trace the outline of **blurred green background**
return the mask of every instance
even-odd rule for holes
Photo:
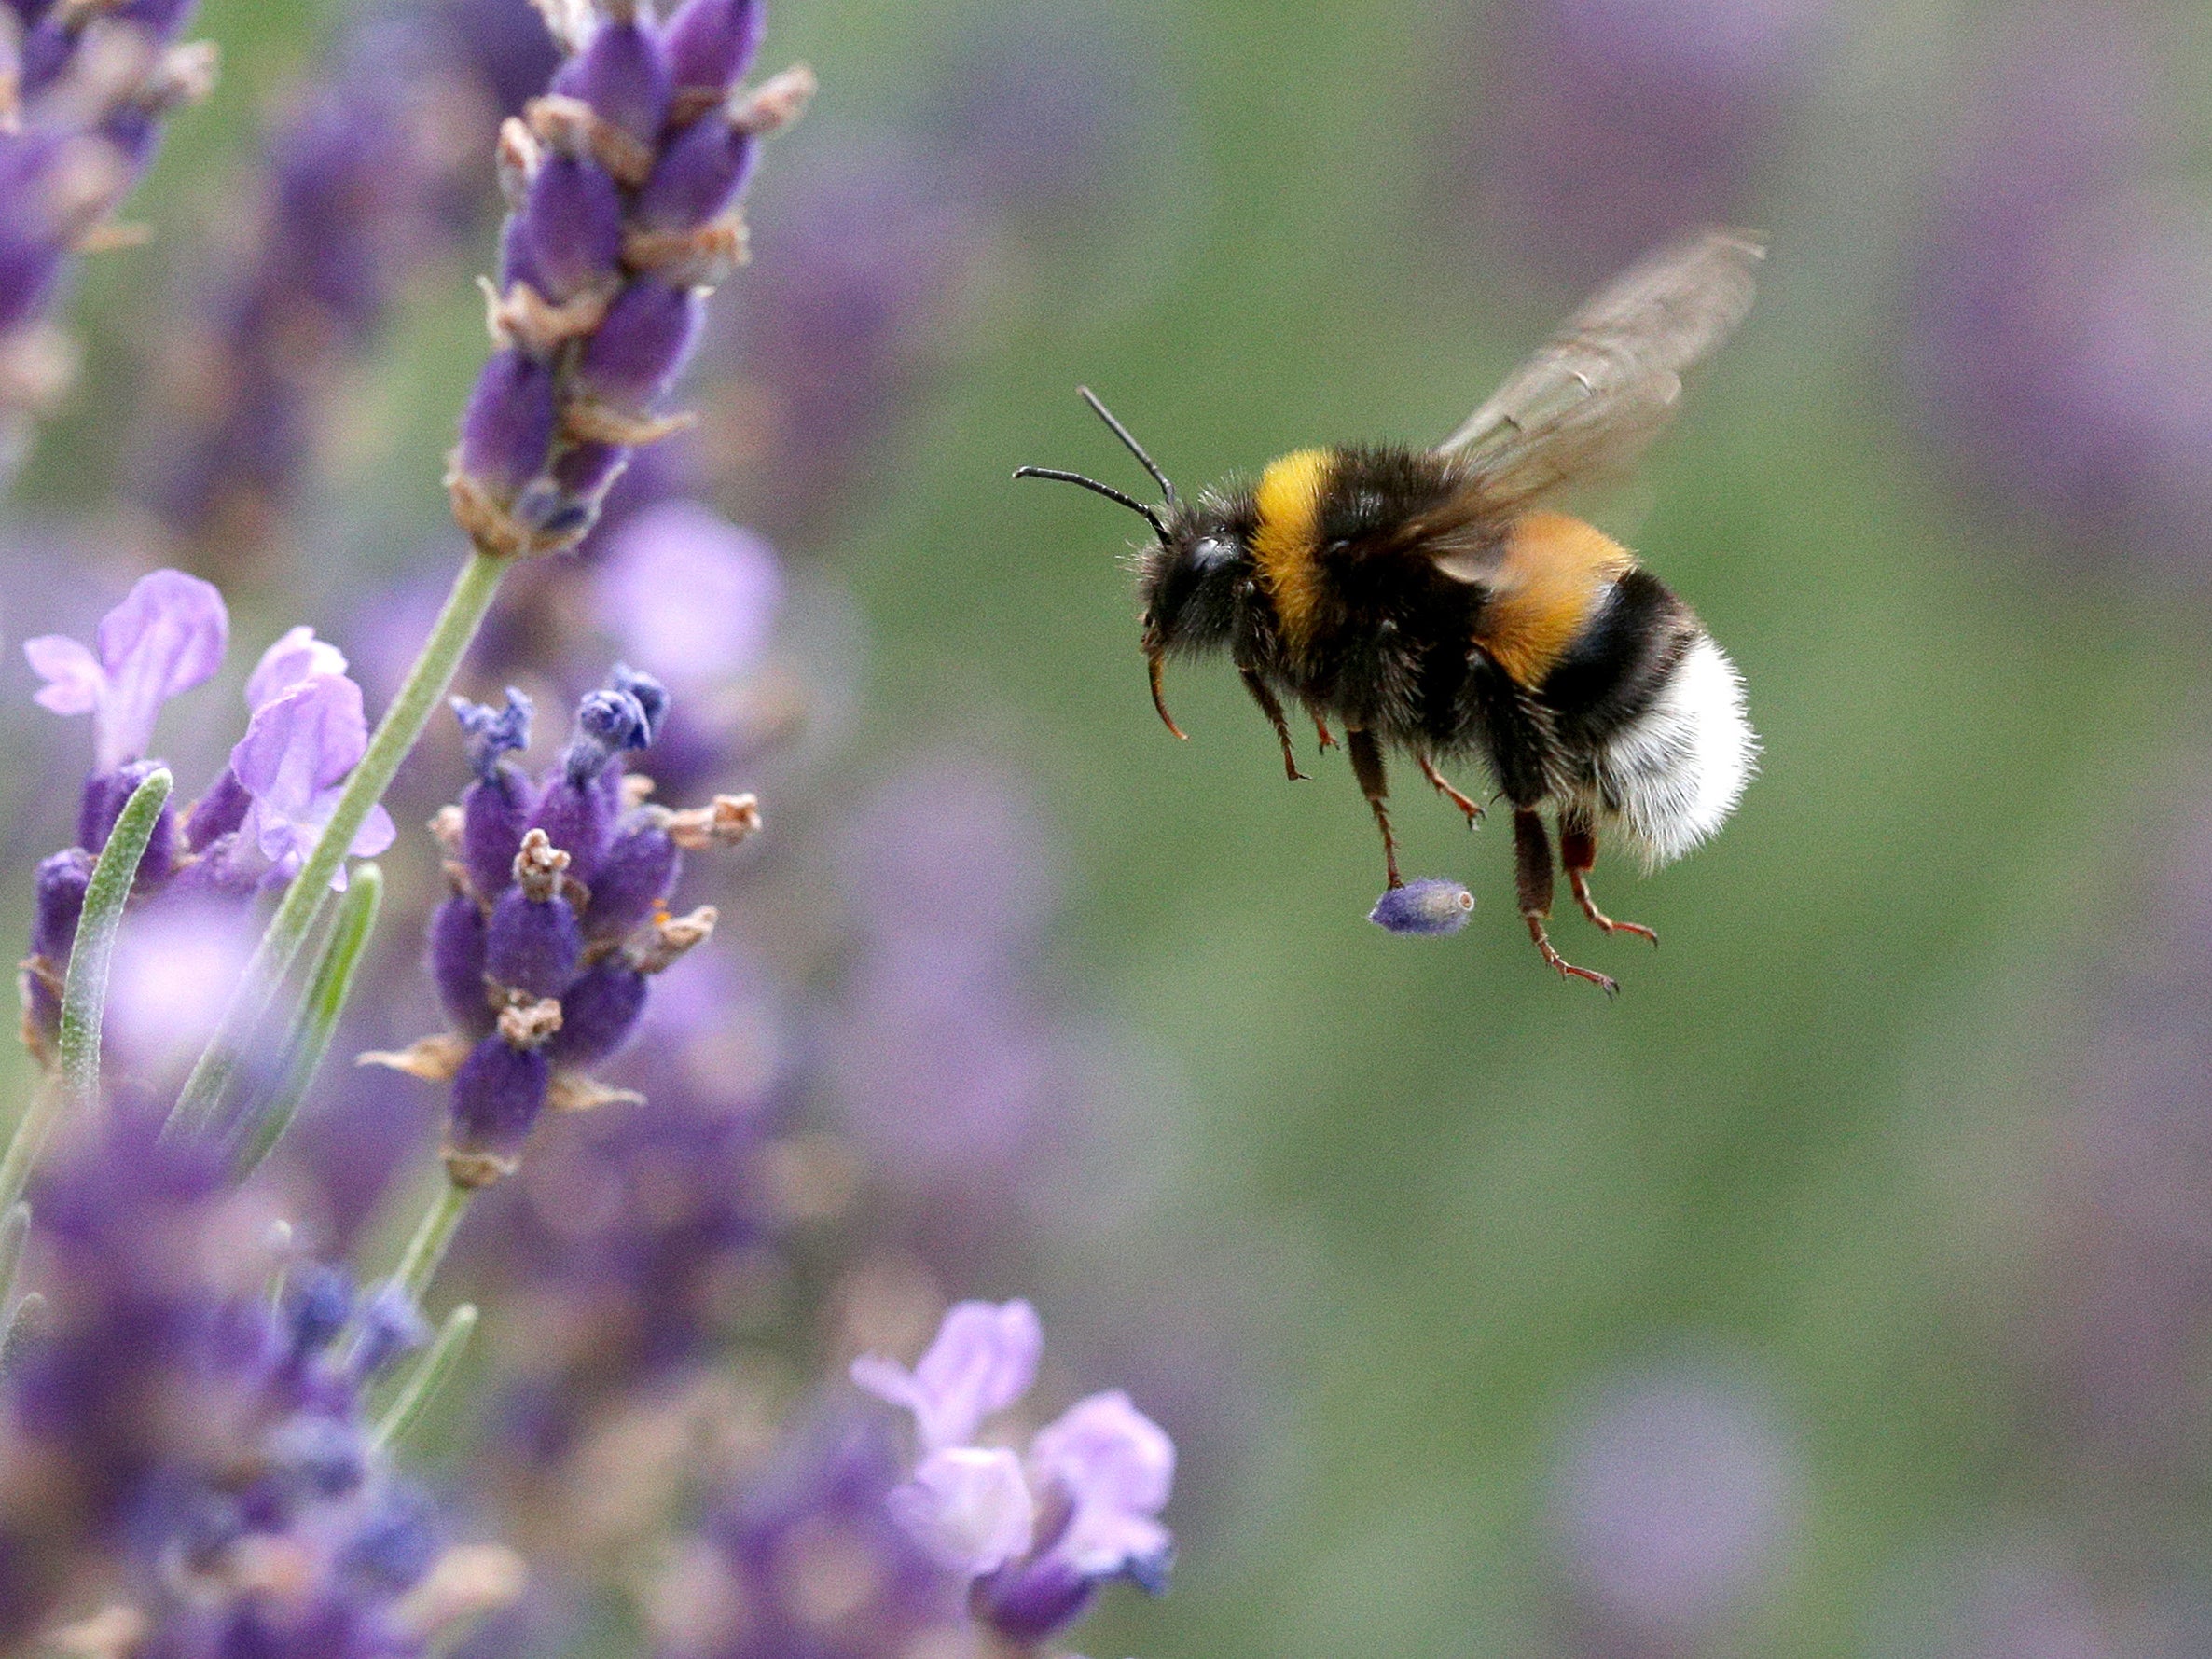
[[[1559,922],[1563,950],[1623,980],[1617,1003],[1543,972],[1514,915],[1507,839],[1398,780],[1407,869],[1464,879],[1480,903],[1456,939],[1400,940],[1363,919],[1380,882],[1371,822],[1339,755],[1293,787],[1228,669],[1170,671],[1180,745],[1146,707],[1120,515],[1085,496],[1011,485],[1018,463],[1130,473],[1071,389],[1097,386],[1186,490],[1308,443],[1440,435],[1638,239],[1597,194],[1513,192],[1517,149],[1556,154],[1631,95],[1617,65],[1585,82],[1517,47],[1537,13],[1376,0],[1342,7],[1163,0],[1098,13],[1138,92],[1093,193],[1015,223],[903,394],[890,432],[795,560],[857,598],[871,637],[850,788],[922,746],[981,749],[1030,778],[1067,851],[1058,967],[1074,1002],[1138,1035],[1173,1085],[1149,1116],[1143,1197],[1109,1226],[1038,1246],[1035,1283],[946,1287],[1143,1312],[1200,1280],[1239,1360],[1239,1432],[1189,1503],[1176,1592],[1156,1605],[1120,1596],[1079,1637],[1088,1652],[1180,1656],[1719,1652],[1794,1654],[2195,1652],[2208,1507],[2192,1428],[2152,1474],[2099,1452],[2046,1363],[2066,1346],[2083,1200],[2065,1177],[2096,1159],[2089,1059],[2110,1002],[2142,975],[2202,988],[2205,942],[2173,885],[2202,862],[2208,650],[2200,542],[2169,513],[2074,511],[1974,461],[1972,416],[1914,380],[1948,214],[2004,195],[1958,159],[1992,66],[2052,32],[2110,26],[2153,59],[2167,104],[2137,110],[2167,201],[2201,193],[2212,41],[2190,8],[1585,7],[1567,42],[1600,57],[1666,11],[1678,35],[1644,67],[1692,129],[1761,73],[1755,114],[1728,130],[1724,189],[1685,204],[1764,228],[1773,245],[1750,324],[1698,380],[1640,485],[1597,514],[1695,606],[1744,671],[1765,758],[1739,815],[1714,844],[1652,879],[1601,863],[1600,898],[1663,935],[1658,952]],[[1641,1377],[1718,1376],[1770,1457],[1749,1542],[1706,1543],[1697,1452],[1659,1453],[1658,1555],[1695,1582],[1701,1547],[1751,1562],[1687,1623],[1624,1626],[1575,1528],[1574,1450],[1589,1401]],[[357,557],[399,568],[438,521],[438,463],[478,358],[478,301],[462,282],[414,292],[358,390],[377,432],[337,473]],[[992,3],[784,0],[767,53],[816,66],[823,98],[785,154],[864,127],[901,132],[1013,15]],[[223,87],[177,131],[132,212],[172,242],[202,241],[262,124],[342,16],[292,0],[209,0],[200,30],[224,45]],[[16,491],[25,520],[104,510],[129,463],[123,421],[167,292],[159,251],[97,261],[75,301],[90,371]],[[1974,1647],[1951,1632],[1958,1560],[2007,1557],[2020,1540],[2097,1618]],[[2146,353],[2133,394],[2191,412],[2197,345]],[[8,634],[39,630],[52,572],[13,578]],[[2201,300],[2147,326],[2179,342],[2211,322]],[[2197,1402],[2205,1345],[2195,1325],[2173,1388]],[[2160,1293],[2187,1299],[2200,1257],[2179,1245]],[[756,268],[779,258],[765,209]]]

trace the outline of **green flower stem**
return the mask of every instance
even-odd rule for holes
[[[0,1159],[0,1214],[13,1210],[54,1126],[66,1113],[90,1107],[100,1094],[102,1030],[108,980],[116,940],[138,869],[172,789],[173,776],[166,768],[155,768],[133,791],[113,827],[90,874],[65,975],[59,1023],[57,1072],[42,1084]]]
[[[478,550],[471,553],[403,686],[383,716],[314,848],[291,882],[214,1033],[188,1077],[169,1122],[173,1129],[201,1129],[213,1123],[247,1043],[278,987],[304,948],[353,840],[435,712],[496,593],[508,560]]]
[[[442,1181],[435,1196],[419,1223],[393,1277],[419,1304],[441,1264],[453,1237],[477,1190]]]
[[[282,1137],[295,1116],[330,1045],[377,919],[382,891],[382,875],[372,862],[355,868],[312,972],[285,1048],[282,1076],[270,1099],[259,1107],[239,1161],[242,1175],[258,1167]]]

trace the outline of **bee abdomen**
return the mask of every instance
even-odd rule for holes
[[[1591,774],[1581,803],[1594,811],[1604,825],[1635,846],[1650,868],[1672,862],[1712,836],[1734,811],[1755,769],[1759,743],[1747,717],[1742,677],[1710,636],[1694,623],[1635,712],[1614,722],[1601,737],[1594,733],[1586,753]]]

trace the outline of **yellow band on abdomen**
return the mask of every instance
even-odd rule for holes
[[[1329,482],[1334,464],[1331,451],[1317,449],[1293,451],[1267,464],[1254,492],[1258,521],[1252,539],[1253,560],[1273,601],[1285,644],[1294,653],[1306,648],[1320,599],[1320,576],[1316,560],[1322,494]]]

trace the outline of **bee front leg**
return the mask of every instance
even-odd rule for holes
[[[1243,668],[1240,672],[1247,689],[1271,724],[1279,739],[1289,781],[1305,781],[1307,776],[1297,767],[1284,710],[1271,688],[1256,671]]]
[[[1473,828],[1485,814],[1485,809],[1455,787],[1442,775],[1426,754],[1417,755],[1418,764],[1424,776],[1438,792],[1449,799],[1465,816],[1470,829]]]
[[[1376,818],[1385,848],[1388,887],[1394,890],[1403,885],[1397,860],[1395,842],[1387,809],[1387,779],[1382,753],[1372,733],[1362,728],[1348,726],[1346,732],[1347,752],[1356,777]]]
[[[1540,814],[1532,808],[1515,807],[1514,836],[1517,894],[1521,912],[1532,940],[1546,962],[1564,976],[1579,977],[1597,985],[1610,996],[1617,994],[1618,984],[1607,975],[1569,963],[1559,955],[1549,940],[1545,925],[1550,915],[1554,885],[1554,868],[1549,837]]]
[[[1559,823],[1561,859],[1579,906],[1591,922],[1608,933],[1626,932],[1658,945],[1658,936],[1654,931],[1643,925],[1614,920],[1598,908],[1589,890],[1588,876],[1595,863],[1597,845],[1594,828],[1585,813],[1570,809],[1561,810]]]

